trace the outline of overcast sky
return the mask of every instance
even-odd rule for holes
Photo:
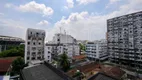
[[[106,21],[108,19],[122,15],[139,11],[142,11],[142,0],[33,0],[35,1],[27,0],[1,0],[0,3],[0,35],[2,35],[18,37],[25,39],[25,35],[27,28],[31,28],[42,29],[46,31],[46,41],[51,40],[54,34],[60,32],[60,28],[61,26],[61,31],[63,34],[65,29],[66,33],[71,35],[77,39],[82,40],[94,40],[105,39],[105,35],[107,30]]]

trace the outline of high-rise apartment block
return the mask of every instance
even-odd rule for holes
[[[138,12],[122,16],[113,18],[112,19],[108,19],[107,22],[108,41],[108,51],[110,55],[110,61],[120,64],[134,66],[132,67],[137,67],[142,68],[142,11],[140,12]]]
[[[26,35],[25,48],[25,63],[36,60],[43,60],[44,58],[44,46],[45,32],[44,30],[34,29],[29,29],[31,28],[27,29]]]

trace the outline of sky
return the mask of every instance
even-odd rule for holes
[[[19,37],[25,40],[26,32],[27,28],[32,28],[45,30],[46,32],[46,41],[51,41],[55,33],[65,33],[71,35],[78,40],[92,40],[90,41],[96,40],[105,39],[107,30],[107,19],[120,16],[123,15],[140,11],[142,11],[142,0],[1,0],[0,3],[0,35]]]

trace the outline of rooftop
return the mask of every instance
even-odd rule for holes
[[[66,75],[61,71],[55,68],[49,64],[48,63],[44,63],[44,64],[37,65],[32,67],[26,68],[21,71],[21,73],[23,80],[65,80],[63,79],[67,80],[71,80],[71,78]]]
[[[1,64],[0,69],[0,74],[3,75],[7,72],[10,67],[10,66],[12,63],[17,57],[8,57],[4,58],[0,58],[0,66]]]
[[[97,73],[97,74],[89,78],[88,80],[118,80],[114,78],[105,74],[101,73]]]
[[[0,35],[0,41],[18,41],[23,42],[25,41],[21,38],[9,36],[6,36]]]

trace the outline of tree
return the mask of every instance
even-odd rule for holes
[[[80,49],[84,51],[86,50],[85,44],[84,46],[82,43],[79,43]]]
[[[12,69],[11,73],[12,77],[14,75],[20,74],[20,70],[24,68],[24,67],[28,65],[24,63],[24,59],[22,57],[18,57],[17,59],[12,62]]]
[[[8,50],[6,50],[0,53],[0,57],[8,57],[19,56],[24,57],[24,45],[22,45],[18,46],[12,47]]]
[[[68,55],[67,57],[66,53],[62,53],[64,54],[60,55],[60,60],[59,61],[61,69],[65,72],[70,68],[70,61],[68,59]]]

